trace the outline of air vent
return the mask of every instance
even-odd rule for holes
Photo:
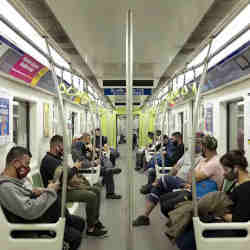
[[[125,102],[121,102],[117,103],[116,101],[115,105],[118,106],[124,106],[127,104]],[[135,102],[132,104],[136,106],[140,105],[140,102]]]
[[[126,81],[124,80],[103,80],[103,87],[125,87],[126,85]],[[153,89],[154,85],[154,80],[134,80],[133,82],[133,86],[136,87],[152,87]]]

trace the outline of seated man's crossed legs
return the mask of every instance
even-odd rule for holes
[[[164,175],[154,183],[152,188],[150,194],[147,195],[146,202],[146,207],[144,213],[136,218],[133,222],[133,226],[137,226],[148,225],[150,224],[150,221],[149,216],[160,200],[161,196],[166,193],[171,192],[175,189],[182,188],[185,183],[185,181],[180,178],[173,176]]]

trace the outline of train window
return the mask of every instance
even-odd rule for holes
[[[29,103],[15,99],[14,98],[13,107],[13,142],[18,145],[24,147],[29,148]]]
[[[228,150],[238,149],[240,150],[244,150],[244,102],[242,100],[234,102],[228,103],[228,109],[227,107],[228,117]]]

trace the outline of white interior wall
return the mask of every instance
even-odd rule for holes
[[[248,76],[233,82],[231,86],[230,85],[215,92],[204,96],[204,104],[210,103],[214,103],[213,119],[214,135],[218,140],[218,151],[221,155],[227,151],[227,103],[240,98],[244,98],[244,146],[246,153],[246,155],[249,159],[250,155],[248,142],[248,138],[250,138],[249,123],[250,125],[250,103],[248,93],[250,93],[250,76]]]
[[[202,96],[201,104],[204,104],[204,108],[206,111],[207,106],[211,104],[213,105],[213,136],[218,139],[218,153],[221,154],[225,153],[227,150],[227,103],[231,101],[236,100],[240,98],[244,98],[244,147],[246,152],[246,156],[249,160],[250,156],[250,144],[248,144],[248,138],[250,140],[250,93],[250,76],[246,76],[238,80],[230,83],[217,90],[209,92]],[[179,128],[178,119],[177,117],[179,112],[186,112],[186,119],[184,118],[184,123],[187,122],[188,126],[188,130],[187,137],[191,136],[192,128],[191,129],[192,109],[192,105],[191,100],[190,102],[179,104],[172,108],[169,122],[170,126],[170,134]],[[201,116],[201,109],[199,112],[199,125],[205,121]],[[175,126],[173,130],[172,123],[173,115],[175,118]],[[204,131],[205,133],[208,131]],[[184,140],[185,143],[185,137]]]
[[[181,133],[181,126],[179,116],[180,113],[183,112],[183,140],[186,147],[189,143],[189,142],[188,138],[191,137],[192,127],[191,129],[192,123],[191,121],[192,117],[191,101],[189,101],[182,104],[177,105],[171,109],[172,114],[172,118],[174,115],[175,122],[174,120],[174,125],[171,130],[169,135],[170,137],[172,133],[176,131],[180,131]]]
[[[32,154],[31,168],[39,167],[40,161],[41,159],[49,148],[49,141],[53,134],[55,133],[62,134],[62,123],[61,123],[58,110],[55,110],[55,120],[53,123],[53,104],[57,105],[57,102],[54,96],[51,95],[38,90],[37,88],[32,88],[26,85],[21,81],[13,78],[2,73],[0,73],[1,88],[14,97],[21,99],[30,103],[30,150]],[[64,101],[65,111],[67,113],[72,111],[77,113],[77,118],[76,125],[75,129],[78,134],[80,133],[80,113],[84,111],[82,106],[66,101]],[[43,133],[43,104],[47,102],[50,106],[49,115],[49,129],[50,127],[49,137],[45,137]],[[1,156],[0,161],[0,172],[3,170],[5,162],[6,155],[12,144],[0,146],[0,152]],[[10,120],[10,131],[13,140],[12,129],[12,122],[13,118],[11,115]],[[54,127],[54,133],[53,132],[53,125]]]

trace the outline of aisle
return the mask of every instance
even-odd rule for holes
[[[92,238],[88,237],[83,239],[80,250],[126,250],[126,236],[127,228],[126,230],[127,219],[124,211],[126,210],[128,194],[126,192],[127,160],[125,150],[125,145],[120,145],[119,151],[121,155],[117,162],[117,166],[122,167],[122,174],[115,176],[116,192],[123,196],[122,200],[105,200],[104,188],[102,194],[101,219],[108,228],[110,237],[103,239]],[[134,228],[135,250],[176,250],[164,235],[164,225],[166,220],[160,213],[158,206],[153,213],[150,226],[144,227]],[[136,216],[144,210],[145,196],[139,194],[139,188],[146,181],[146,176],[138,173],[134,171],[135,189],[136,200],[135,205]]]

